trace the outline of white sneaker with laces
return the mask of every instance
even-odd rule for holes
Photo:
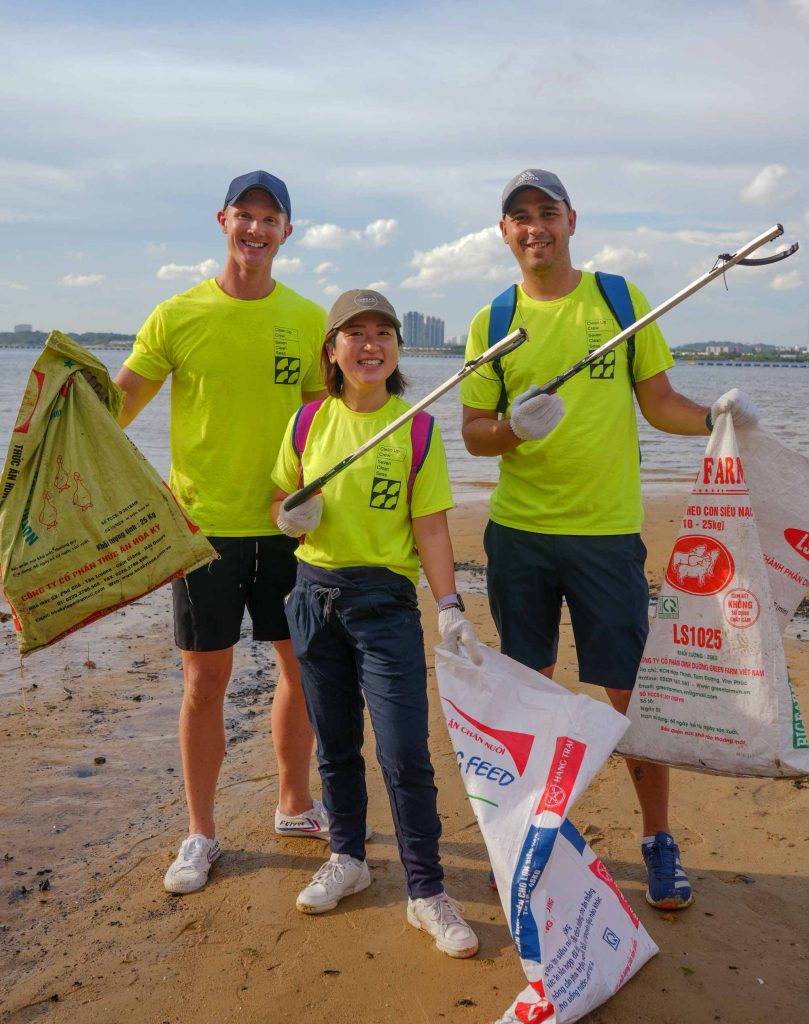
[[[412,926],[424,930],[434,937],[438,949],[454,958],[467,958],[475,955],[479,948],[479,942],[473,930],[461,916],[462,906],[443,891],[433,897],[408,900],[407,919]]]
[[[367,861],[359,861],[346,854],[332,853],[329,861],[325,862],[313,877],[311,883],[298,895],[296,906],[299,911],[309,914],[319,914],[335,908],[343,897],[365,890],[372,883]]]
[[[328,841],[330,837],[328,814],[321,800],[314,799],[312,808],[299,815],[287,815],[280,812],[280,807],[276,807],[275,814],[275,829],[276,833],[287,836],[297,836],[313,838]],[[373,829],[366,823],[366,841],[373,835]]]
[[[192,834],[182,842],[177,857],[166,873],[163,884],[167,892],[174,894],[187,894],[203,888],[206,884],[211,866],[221,854],[221,848],[217,838],[210,839],[202,834]]]

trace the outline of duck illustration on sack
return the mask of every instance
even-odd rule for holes
[[[74,505],[78,506],[83,512],[92,506],[92,498],[88,489],[83,483],[79,473],[75,472],[73,475],[75,483],[75,488],[72,501]]]
[[[63,465],[62,455],[58,455],[56,459],[58,467],[54,481],[54,486],[59,492],[64,491],[70,488],[70,481],[69,476]]]
[[[47,490],[43,492],[43,501],[42,508],[38,517],[39,522],[48,529],[55,527],[58,523],[58,514],[57,509],[51,500],[50,494]]]

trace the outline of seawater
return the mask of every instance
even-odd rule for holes
[[[809,419],[805,415],[806,396],[809,389],[809,365],[762,366],[757,364],[727,365],[687,364],[680,362],[669,373],[673,387],[699,403],[709,405],[729,388],[738,387],[748,392],[762,411],[764,422],[789,448],[809,454]],[[687,495],[705,445],[706,437],[686,437],[664,434],[650,427],[638,412],[642,460],[641,470],[644,492],[677,491]],[[461,414],[457,387],[431,405],[444,439],[456,501],[480,500],[497,480],[498,459],[471,457],[465,450],[461,436]],[[170,385],[169,381],[126,432],[163,477],[170,471],[169,414]],[[27,349],[0,348],[0,441],[4,458],[25,385],[38,353]],[[402,369],[410,383],[405,399],[417,402],[455,374],[463,363],[459,356],[416,356],[403,354]],[[123,349],[97,349],[93,351],[115,375],[127,354]],[[606,455],[609,450],[609,438],[604,439]]]

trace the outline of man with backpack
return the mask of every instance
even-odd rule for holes
[[[645,298],[632,284],[612,275],[597,276],[574,268],[569,249],[578,218],[563,183],[550,171],[530,168],[514,177],[503,190],[500,231],[522,271],[522,281],[476,314],[471,324],[466,355],[469,360],[514,328],[525,327],[529,338],[488,375],[473,374],[461,383],[464,441],[470,454],[500,457],[500,473],[484,538],[490,606],[505,654],[551,677],[556,663],[562,598],[569,607],[582,681],[603,686],[614,708],[626,713],[648,630],[648,586],[644,571],[646,551],[639,534],[643,518],[638,442],[633,390],[645,419],[660,431],[689,435],[710,434],[713,416],[728,410],[737,428],[754,425],[760,415],[747,395],[734,389],[708,409],[673,390],[665,372],[675,364],[656,322],[566,382],[563,397],[537,394],[538,386],[569,368],[650,310]],[[667,910],[687,908],[694,898],[668,823],[669,770],[666,766],[626,759],[643,815],[642,851],[648,874],[647,902]]]

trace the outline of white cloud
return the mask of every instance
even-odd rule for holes
[[[337,296],[341,293],[342,289],[338,285],[334,284],[327,284],[323,289],[323,294],[326,296]]]
[[[355,230],[349,231],[330,223],[310,226],[299,243],[302,247],[316,249],[341,249],[352,243],[361,240],[361,232]]]
[[[404,288],[428,290],[452,282],[483,280],[487,281],[503,279],[512,271],[510,264],[510,253],[504,245],[498,227],[489,227],[426,251],[416,251],[409,264],[418,272],[401,283]]]
[[[374,281],[370,283],[365,286],[367,290],[373,290],[383,292],[389,287],[389,283],[383,280],[378,281]]]
[[[771,202],[784,200],[793,196],[797,190],[789,180],[789,173],[785,167],[779,164],[772,164],[764,167],[741,193],[742,200],[749,205],[764,205]]]
[[[795,270],[787,273],[776,275],[769,286],[774,290],[779,291],[791,290],[799,287],[803,284],[799,271]]]
[[[76,192],[87,177],[86,173],[68,169],[54,165],[37,164],[9,159],[0,159],[0,187],[6,196],[14,188],[25,190],[26,194],[38,189],[55,190],[61,193]]]
[[[630,273],[639,268],[649,265],[651,261],[647,253],[642,250],[635,250],[628,246],[616,246],[606,245],[590,260],[585,261],[582,265],[583,269],[588,271],[601,270],[612,272]]]
[[[653,246],[661,243],[668,247],[674,242],[710,249],[715,252],[722,250],[733,251],[751,239],[751,233],[745,230],[741,231],[720,230],[709,231],[693,228],[683,228],[672,231],[665,231],[642,225],[628,235],[641,245]]]
[[[370,223],[363,229],[345,229],[331,223],[318,224],[310,226],[299,243],[302,247],[314,249],[343,249],[350,245],[364,243],[371,248],[379,248],[389,243],[394,237],[398,228],[398,222],[393,218],[379,219]]]
[[[339,269],[338,265],[330,261],[323,261],[314,268],[314,274],[325,274],[329,272],[334,272]]]
[[[85,252],[78,250],[69,250],[65,252],[65,258],[77,261],[81,261],[87,254]]]
[[[389,243],[395,236],[398,228],[398,223],[396,219],[392,218],[386,219],[379,219],[368,224],[363,233],[371,248],[377,248],[382,247]]]
[[[795,11],[799,18],[809,24],[809,0],[788,0],[789,6]]]
[[[154,243],[153,241],[146,244],[145,249],[148,254],[156,254],[164,252],[167,250],[167,243],[165,242]]]
[[[28,290],[28,286],[14,281],[2,280],[0,282],[0,286],[15,290]]]
[[[165,264],[158,269],[156,276],[162,280],[174,280],[180,278],[188,278],[199,281],[211,276],[218,267],[217,261],[213,259],[206,259],[195,265],[180,265],[173,263]]]
[[[51,219],[47,214],[41,213],[24,213],[17,210],[12,210],[0,208],[0,224],[5,224],[10,225],[41,221]]]
[[[69,287],[85,287],[90,286],[105,280],[105,275],[101,274],[89,274],[83,275],[71,274],[67,274],[58,284]]]
[[[273,259],[273,273],[277,272],[284,273],[295,273],[303,270],[303,263],[299,257],[292,257],[280,256]]]

